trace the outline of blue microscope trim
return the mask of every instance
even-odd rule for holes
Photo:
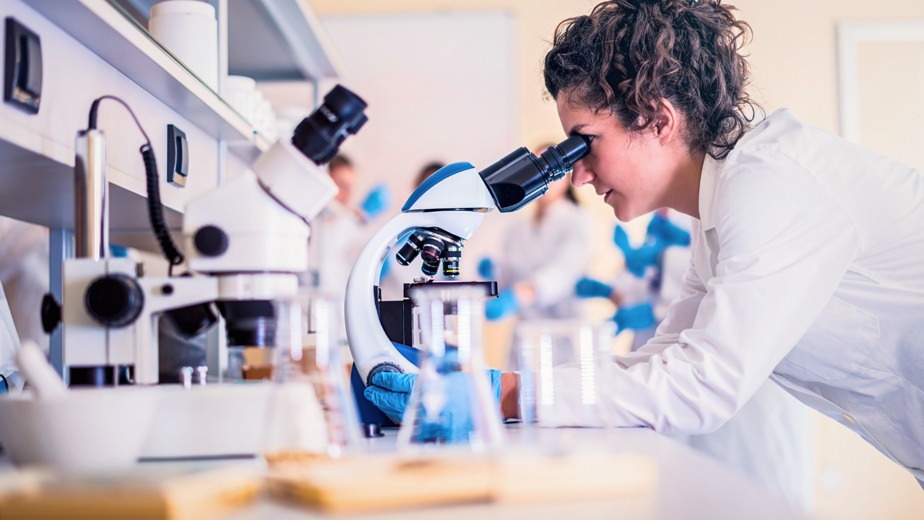
[[[362,424],[377,424],[383,426],[395,426],[396,424],[387,417],[383,412],[364,397],[363,393],[365,389],[365,385],[354,364],[351,375],[351,386],[354,397]],[[398,343],[392,342],[397,351],[406,359],[416,366],[419,366],[420,351],[411,347]]]
[[[438,170],[424,180],[424,181],[410,196],[402,208],[402,212],[407,212],[418,201],[421,196],[434,186],[438,184],[448,177],[469,169],[474,169],[473,165],[467,162],[458,162],[449,164]]]

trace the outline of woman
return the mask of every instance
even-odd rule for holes
[[[924,479],[924,178],[918,172],[799,121],[790,111],[780,110],[756,122],[757,111],[745,92],[749,66],[739,51],[750,28],[719,2],[618,0],[597,5],[591,13],[561,23],[545,61],[545,83],[556,104],[565,133],[591,137],[591,153],[574,165],[573,184],[591,184],[623,222],[665,206],[693,217],[692,262],[684,278],[683,289],[654,338],[637,352],[615,360],[608,372],[610,419],[615,426],[647,426],[663,432],[695,433],[713,431],[735,414],[768,377],[803,402],[850,428],[920,479]],[[515,387],[506,376],[502,405],[507,416],[515,412]],[[559,378],[577,377],[575,372],[561,371]]]

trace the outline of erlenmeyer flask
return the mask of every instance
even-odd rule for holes
[[[273,387],[267,409],[264,445],[264,457],[271,463],[291,461],[317,457],[338,457],[359,446],[359,427],[352,399],[347,393],[345,375],[333,337],[335,301],[320,295],[312,295],[295,300],[275,303],[277,325],[275,362],[273,369]]]
[[[483,287],[456,284],[430,284],[412,289],[410,296],[414,302],[419,334],[416,346],[422,351],[420,369],[398,435],[398,450],[414,452],[436,445],[448,444],[468,447],[474,451],[485,451],[497,448],[502,442],[501,421],[484,361],[482,320],[485,292]]]

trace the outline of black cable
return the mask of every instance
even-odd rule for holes
[[[89,114],[88,129],[96,129],[98,109],[101,101],[105,99],[111,99],[121,104],[130,114],[144,138],[146,143],[140,148],[145,168],[147,192],[148,213],[152,228],[160,246],[169,263],[168,275],[173,277],[173,266],[180,264],[184,261],[184,257],[175,245],[166,225],[163,213],[163,208],[160,198],[158,172],[154,152],[149,138],[132,110],[124,101],[117,97],[109,95],[105,95],[93,101]]]

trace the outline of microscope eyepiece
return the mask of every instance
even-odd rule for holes
[[[590,152],[590,139],[584,136],[574,135],[555,146],[549,148],[538,157],[525,148],[520,148],[499,161],[484,169],[480,173],[500,212],[510,212],[516,210],[542,195],[547,190],[548,184],[561,178],[572,169],[574,164]]]
[[[368,121],[364,111],[367,105],[361,98],[341,85],[338,85],[325,96],[322,104],[310,115],[301,121],[295,130],[292,139],[292,144],[318,165],[325,164],[336,155],[339,147],[349,134],[354,134]]]

